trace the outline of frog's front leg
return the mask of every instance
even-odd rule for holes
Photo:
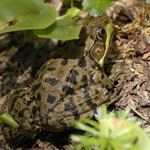
[[[25,90],[16,90],[9,96],[8,97],[8,102],[7,100],[8,108],[7,113],[10,114],[19,125],[18,127],[9,127],[5,125],[3,128],[3,133],[6,139],[10,141],[11,139],[13,143],[17,143],[22,137],[26,136],[29,132],[34,132],[32,131],[38,130],[39,126],[38,125],[39,121],[38,120],[39,110],[36,106],[36,102],[34,99],[34,97]]]
[[[92,85],[81,88],[77,90],[63,99],[62,99],[56,104],[54,108],[51,109],[51,112],[49,109],[49,115],[48,113],[49,118],[48,119],[49,129],[53,131],[59,131],[64,130],[74,125],[74,120],[81,118],[90,118],[93,116],[96,109],[98,107],[102,104],[108,101],[111,94],[111,91],[108,90],[102,86],[100,85],[102,84],[98,83],[93,85]]]

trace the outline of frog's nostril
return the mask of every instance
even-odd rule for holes
[[[105,24],[108,24],[109,22],[108,18],[107,20],[106,18],[104,21]]]

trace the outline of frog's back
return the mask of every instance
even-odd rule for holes
[[[53,59],[49,61],[48,61],[42,66],[37,75],[36,78],[33,83],[33,93],[35,93],[35,96],[39,105],[43,107],[42,110],[46,110],[47,109],[52,110],[55,106],[59,104],[61,100],[67,96],[67,95],[72,94],[79,89],[87,84],[87,80],[90,80],[90,75],[91,69],[88,70],[88,64],[90,60],[89,59],[87,64],[86,60],[87,61],[84,57],[79,58],[81,59]],[[90,65],[92,65],[91,62]]]

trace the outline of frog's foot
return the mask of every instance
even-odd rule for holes
[[[18,127],[9,127],[5,125],[4,125],[3,129],[3,133],[6,139],[10,141],[12,141],[12,143],[17,143],[18,141],[18,140],[22,139],[22,137],[26,136],[28,132],[30,132],[38,130],[39,126],[38,125],[38,119],[39,111],[37,107],[36,108],[36,103],[31,93],[27,93],[27,92],[28,91],[20,89],[22,90],[16,90],[11,93],[12,94],[8,96],[8,111],[7,113],[11,115],[13,118],[19,125]]]
[[[109,100],[111,101],[106,104],[109,105],[114,102],[120,100],[122,96],[121,93],[122,95],[121,91],[125,81],[125,75],[123,74],[125,69],[126,69],[126,67],[124,63],[119,63],[115,65],[114,65],[111,71],[111,74],[110,79],[114,81],[114,83],[112,93],[110,96]]]
[[[2,131],[5,138],[10,144],[14,146],[14,145],[19,144],[26,141],[23,140],[30,138],[30,139],[32,138],[31,134],[35,132],[25,130],[21,127],[23,126],[16,127],[12,128],[14,127],[6,127],[6,126],[2,128]]]
[[[112,91],[112,93],[109,98],[109,100],[106,104],[107,106],[111,104],[116,101],[120,100],[122,98],[122,94],[121,91],[124,84],[124,82],[120,82],[116,85],[113,86],[115,86]]]
[[[119,80],[123,81],[124,77],[124,75],[123,75],[125,70],[127,66],[123,63],[117,63],[119,64],[115,64],[112,69],[111,72],[111,74],[110,79],[114,81],[114,82],[117,81],[121,81]]]

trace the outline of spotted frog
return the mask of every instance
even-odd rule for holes
[[[65,130],[73,126],[74,120],[81,118],[91,118],[94,114],[97,107],[101,106],[101,104],[111,101],[111,97],[112,93],[113,83],[105,73],[104,74],[103,67],[105,58],[108,52],[113,30],[113,26],[112,22],[107,16],[101,17],[93,18],[89,23],[86,28],[86,34],[88,35],[85,44],[83,55],[78,58],[71,59],[67,58],[63,58],[50,59],[39,69],[30,89],[19,89],[14,91],[8,96],[7,101],[7,113],[9,113],[20,126],[12,128],[4,125],[3,132],[7,140],[17,138],[19,139],[31,132],[45,130],[56,132]]]

